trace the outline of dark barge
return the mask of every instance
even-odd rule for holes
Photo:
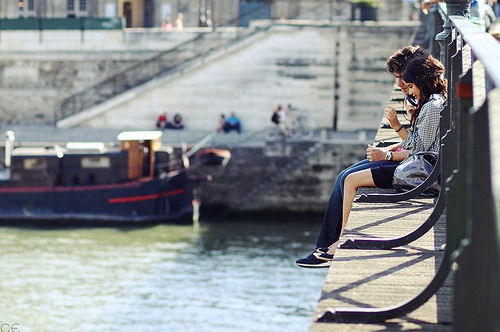
[[[170,147],[162,147],[161,140],[162,133],[158,131],[138,131],[134,132],[123,132],[118,135],[119,147],[107,146],[103,143],[68,143],[64,146],[55,145],[42,147],[26,146],[13,147],[13,138],[6,140],[5,166],[0,173],[0,221],[13,222],[27,221],[59,223],[79,221],[83,224],[91,223],[96,225],[174,222],[192,220],[194,200],[193,193],[194,187],[199,178],[193,179],[189,174],[189,160],[185,152],[174,153],[174,149]]]

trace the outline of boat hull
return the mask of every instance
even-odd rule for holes
[[[0,187],[0,221],[6,222],[27,221],[49,221],[55,224],[76,221],[99,224],[142,223],[158,223],[190,220],[192,213],[193,190],[191,182],[184,171],[175,175],[163,178],[147,179],[116,184],[42,187]]]

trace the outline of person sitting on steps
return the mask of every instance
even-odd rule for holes
[[[162,130],[166,128],[167,124],[167,114],[168,113],[164,112],[158,116],[156,124],[156,128]]]
[[[223,127],[224,132],[227,133],[231,131],[231,130],[235,130],[239,135],[241,132],[241,124],[239,118],[236,116],[234,112],[232,112],[228,118],[226,120]]]
[[[182,118],[179,113],[175,114],[172,122],[168,122],[167,124],[167,128],[170,129],[183,129],[184,127]]]

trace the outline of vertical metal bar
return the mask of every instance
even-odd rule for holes
[[[470,229],[470,237],[463,241],[461,249],[457,254],[457,269],[455,279],[455,294],[454,298],[455,316],[455,331],[493,331],[498,330],[499,295],[498,280],[500,273],[498,266],[495,262],[498,258],[498,245],[495,238],[495,220],[491,189],[490,142],[488,127],[489,123],[488,114],[488,102],[472,115],[473,128],[472,133],[472,143],[469,149],[474,160],[471,164],[471,170],[469,174],[471,185],[470,189],[471,209],[468,218]]]
[[[468,164],[468,172],[464,177],[466,182],[465,201],[467,205],[466,223],[463,231],[467,235],[455,253],[457,266],[455,277],[455,291],[454,298],[455,318],[454,331],[468,331],[472,329],[480,331],[495,331],[499,329],[498,311],[500,311],[499,286],[498,242],[496,236],[496,221],[492,197],[491,147],[489,112],[490,112],[489,101],[486,97],[486,91],[484,67],[477,62],[472,65],[467,75],[462,78],[459,94],[462,114],[464,118],[460,123],[462,137],[460,142],[470,142],[461,151],[461,162]],[[481,106],[475,111],[477,102],[476,97],[480,98]]]
[[[338,111],[339,107],[338,103],[339,99],[339,89],[340,85],[339,80],[339,74],[338,61],[340,53],[339,49],[340,47],[339,35],[340,33],[340,26],[336,25],[333,29],[334,38],[333,39],[333,45],[334,49],[333,56],[333,64],[332,62],[333,70],[333,89],[332,93],[333,101],[332,99],[333,113],[333,130],[337,132],[338,124]]]

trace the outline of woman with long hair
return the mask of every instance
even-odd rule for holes
[[[401,145],[405,150],[407,154],[412,154],[425,151],[431,151],[439,153],[440,143],[440,113],[445,105],[447,93],[447,83],[444,77],[444,66],[436,59],[430,55],[418,57],[408,62],[401,77],[408,90],[408,95],[416,99],[416,106],[409,112],[411,125],[408,130],[399,122],[395,109],[389,106],[385,109],[384,114],[391,126],[402,140]],[[326,267],[330,265],[349,217],[351,207],[358,189],[364,187],[392,188],[394,171],[399,164],[398,160],[381,164],[375,164],[369,168],[350,173],[345,178],[342,193],[342,215],[340,220],[333,226],[335,230],[327,246],[323,247],[319,246],[307,257],[296,261],[297,265],[304,267]]]

